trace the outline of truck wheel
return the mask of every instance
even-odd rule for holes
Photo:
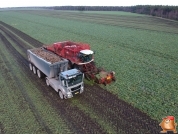
[[[36,68],[37,67],[33,66],[33,73],[36,74]]]
[[[62,91],[59,90],[59,97],[62,99],[64,99],[64,95],[63,95]]]
[[[31,72],[33,70],[31,62],[29,65]]]
[[[51,85],[49,83],[49,81],[46,77],[46,82],[47,86]]]
[[[40,79],[42,76],[42,74],[40,70],[38,68],[37,70],[37,74]]]

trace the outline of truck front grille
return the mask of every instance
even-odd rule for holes
[[[72,92],[77,90],[80,89],[81,85],[78,86],[73,88],[71,88],[71,90]]]

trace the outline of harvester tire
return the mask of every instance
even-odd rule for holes
[[[84,76],[89,82],[91,80],[88,74],[84,74]]]
[[[114,78],[111,80],[116,81],[116,79]]]
[[[105,87],[107,84],[106,82],[103,83]]]
[[[78,65],[74,63],[73,66],[73,68],[75,68],[81,71],[82,72],[83,72],[83,68],[82,65]]]
[[[59,90],[58,94],[59,92],[59,97],[62,99],[64,99],[64,96],[61,90]]]
[[[33,66],[33,73],[36,74],[36,68],[37,67]]]

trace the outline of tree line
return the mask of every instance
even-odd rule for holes
[[[48,7],[48,8],[56,10],[71,10],[88,11],[123,11],[135,13],[144,14],[155,16],[171,19],[176,20],[178,20],[178,6],[170,6],[154,5],[156,6],[150,5],[138,5],[136,6],[62,6]]]

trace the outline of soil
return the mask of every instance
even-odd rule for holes
[[[31,80],[31,81],[43,95],[44,98],[47,99],[51,106],[56,112],[59,116],[63,118],[64,122],[68,125],[71,131],[78,134],[83,133],[101,133],[103,134],[108,132],[104,131],[108,128],[103,128],[98,121],[97,118],[104,121],[103,124],[109,124],[115,132],[119,133],[130,134],[136,133],[139,134],[143,133],[146,134],[157,134],[162,130],[159,126],[159,122],[150,118],[149,116],[138,109],[134,107],[120,99],[116,96],[97,85],[90,86],[85,84],[85,90],[83,94],[75,96],[74,100],[77,100],[82,106],[86,106],[89,110],[93,111],[93,114],[98,115],[96,119],[90,117],[87,111],[82,111],[76,104],[76,106],[72,104],[73,99],[65,100],[60,100],[59,96],[55,92],[51,87],[46,87],[44,79],[38,79],[38,77],[32,74],[29,70],[27,57],[25,57],[16,50],[1,33],[1,39],[6,46],[10,54],[12,54],[17,61],[21,66],[21,68]],[[27,42],[36,47],[41,47],[43,44],[24,33],[0,21],[0,28],[5,34],[8,37],[15,42],[24,53],[26,53],[28,45],[23,42],[22,40],[18,39],[16,35],[17,35]],[[47,123],[43,119],[43,118],[34,107],[31,107],[32,111],[37,114],[36,118],[40,123],[42,128],[48,133],[50,133]],[[6,30],[9,29],[10,31]]]
[[[96,76],[99,80],[101,78],[106,78],[108,73],[104,71],[100,71]]]
[[[61,57],[53,53],[49,52],[50,51],[43,49],[45,48],[40,47],[40,48],[31,49],[31,50],[33,53],[47,61],[52,63],[53,65],[53,63],[61,61],[63,59]]]

